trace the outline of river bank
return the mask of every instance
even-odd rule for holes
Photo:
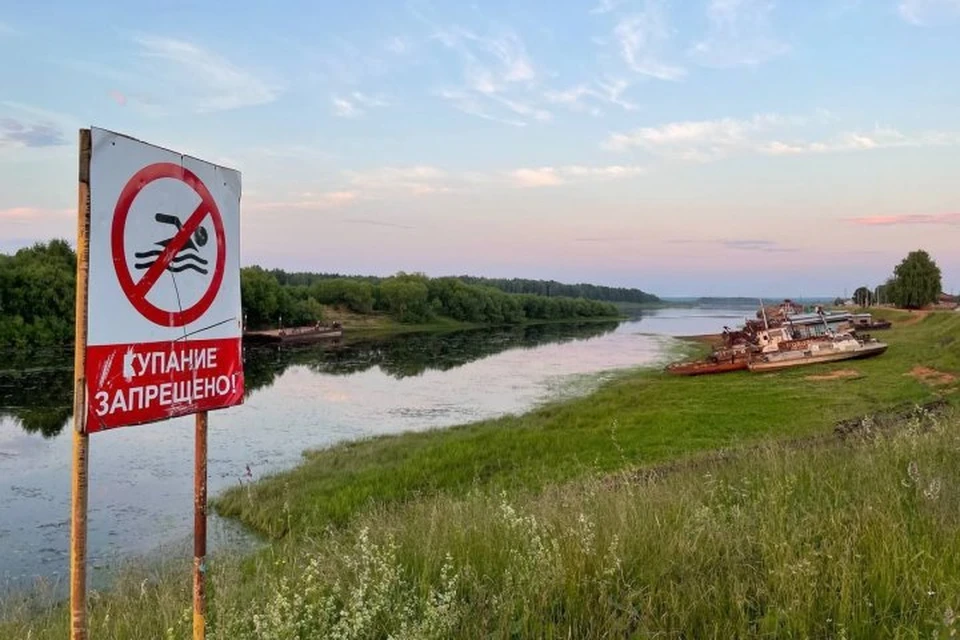
[[[960,430],[951,409],[958,386],[952,374],[960,370],[960,318],[934,313],[921,322],[895,327],[884,336],[892,345],[886,355],[841,368],[857,370],[857,377],[826,377],[838,364],[763,375],[740,373],[701,379],[672,378],[650,370],[618,374],[589,396],[546,405],[531,412],[440,431],[380,437],[310,453],[298,468],[225,493],[216,506],[275,540],[260,554],[213,564],[212,617],[219,638],[304,637],[354,628],[346,637],[537,637],[555,635],[586,637],[685,633],[699,638],[772,634],[873,636],[913,631],[949,631],[958,591],[960,472],[950,461]],[[105,637],[187,637],[180,615],[189,601],[185,580],[154,574],[139,594],[114,591],[97,600],[92,616]],[[839,422],[934,400],[946,400],[946,413],[910,412],[884,438],[824,442],[799,449],[783,444],[788,439],[829,434]],[[19,609],[0,631],[53,638],[65,621],[62,609],[39,617]],[[683,465],[668,477],[644,471],[666,462],[695,459],[710,451],[742,448],[748,444],[760,449],[709,466]]]
[[[805,367],[770,375],[742,374],[682,379],[647,370],[620,374],[588,397],[545,406],[526,414],[425,433],[393,435],[306,453],[304,463],[290,471],[225,493],[214,504],[218,511],[268,536],[313,535],[332,523],[344,523],[368,505],[397,502],[440,491],[460,492],[476,487],[535,489],[588,473],[609,471],[623,466],[651,464],[705,450],[741,445],[764,438],[806,436],[828,428],[840,420],[898,404],[922,402],[957,391],[957,381],[942,386],[911,374],[918,366],[934,371],[960,369],[960,348],[942,348],[941,344],[953,345],[953,330],[960,330],[960,319],[943,313],[890,332],[891,350],[882,357],[842,368],[856,370],[858,375],[830,386],[809,377],[838,367]]]
[[[662,360],[663,338],[636,332],[669,330],[671,326],[714,326],[714,318],[665,319],[646,315],[642,320],[620,323],[539,324],[491,329],[406,333],[387,336],[355,336],[333,343],[285,348],[245,348],[246,395],[242,406],[210,414],[209,495],[297,465],[303,450],[394,432],[444,427],[529,410],[540,402],[590,392],[602,371]],[[69,496],[70,419],[72,383],[69,354],[32,361],[31,369],[0,372],[0,592],[29,587],[38,577],[63,586],[67,564]],[[119,564],[144,555],[176,554],[191,534],[192,482],[192,456],[193,420],[186,418],[143,427],[116,430],[96,436],[91,445],[91,515],[88,535],[93,587],[106,588]],[[239,542],[231,522],[211,516],[211,549],[218,552]]]

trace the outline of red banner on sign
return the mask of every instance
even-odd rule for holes
[[[95,432],[122,426],[139,424],[242,404],[244,390],[241,338],[88,346],[86,356],[87,399],[88,409],[87,432]]]

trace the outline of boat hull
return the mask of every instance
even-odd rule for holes
[[[725,362],[690,362],[680,363],[668,366],[666,371],[672,375],[687,376],[691,376],[717,374],[747,369],[748,364],[744,359],[743,361]]]
[[[298,332],[290,332],[286,331],[282,333],[278,331],[246,332],[243,335],[244,341],[251,344],[305,344],[335,339],[342,337],[342,330],[337,329],[335,330],[306,330]]]
[[[750,371],[755,372],[773,371],[800,366],[874,357],[887,351],[888,345],[881,343],[864,345],[861,349],[845,351],[838,351],[831,353],[825,353],[794,358],[789,358],[751,362],[748,366]]]

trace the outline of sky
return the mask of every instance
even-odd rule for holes
[[[239,170],[243,180],[241,226],[243,263],[296,270],[387,275],[398,271],[538,278],[638,287],[663,295],[838,295],[881,283],[909,250],[926,249],[943,269],[945,291],[960,289],[960,82],[960,0],[631,0],[438,2],[424,0],[343,2],[124,3],[8,0],[0,6],[0,192],[0,251],[8,252],[39,240],[76,235],[77,130],[90,125],[105,128]]]

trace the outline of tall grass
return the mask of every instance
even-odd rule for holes
[[[909,375],[918,364],[944,371],[960,371],[960,314],[932,314],[923,322],[899,326],[881,336],[891,344],[888,353],[874,359],[790,370],[772,374],[737,373],[697,378],[679,378],[652,371],[622,373],[587,397],[547,405],[529,413],[436,431],[387,436],[310,452],[299,467],[226,492],[214,502],[220,514],[236,518],[269,537],[316,535],[331,523],[344,524],[371,506],[403,502],[439,492],[463,492],[479,485],[492,490],[536,489],[552,483],[569,481],[597,469],[612,471],[631,465],[651,464],[717,448],[735,447],[776,437],[794,437],[828,432],[837,421],[903,403],[920,403],[935,397],[952,397],[959,384],[935,386]],[[812,374],[824,374],[839,368],[856,370],[859,378],[827,381],[807,379]],[[610,429],[615,420],[618,426],[614,447]],[[894,320],[901,322],[910,315],[902,312]]]
[[[211,639],[290,640],[312,638],[733,638],[737,637],[946,638],[957,635],[960,587],[960,420],[918,410],[893,429],[878,431],[866,420],[853,438],[801,447],[772,443],[722,461],[671,467],[669,472],[601,474],[537,492],[501,493],[478,488],[461,495],[445,494],[363,513],[342,527],[277,545],[255,558],[216,562],[211,577]],[[185,569],[175,578],[162,574],[140,584],[133,578],[92,603],[92,631],[100,638],[189,638],[189,574]],[[62,638],[67,622],[62,609],[38,618],[21,606],[0,627],[0,638]]]

